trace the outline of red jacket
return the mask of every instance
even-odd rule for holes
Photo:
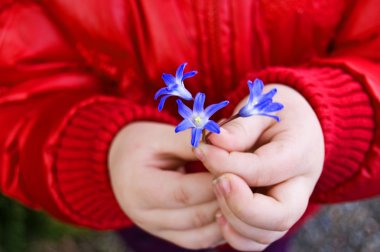
[[[165,108],[173,107],[173,111],[159,113],[153,95],[164,84],[160,78],[163,72],[173,73],[180,62],[188,62],[188,70],[198,70],[199,74],[186,85],[192,93],[206,91],[209,104],[228,98],[231,103],[223,116],[229,116],[233,107],[247,94],[246,81],[260,76],[266,83],[275,82],[290,85],[304,95],[316,111],[324,131],[326,158],[323,172],[312,197],[312,202],[320,203],[353,200],[380,194],[380,6],[377,0],[250,0],[240,1],[218,0],[213,1],[99,0],[76,1],[72,0],[19,1],[3,0],[0,6],[0,187],[2,193],[36,209],[43,209],[62,220],[98,229],[119,228],[131,224],[121,211],[113,195],[107,171],[107,154],[111,141],[120,128],[133,121],[142,120],[161,121],[174,124],[179,121],[172,99]]]

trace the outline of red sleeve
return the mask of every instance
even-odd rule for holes
[[[323,129],[325,141],[325,160],[323,172],[312,196],[312,202],[338,202],[359,199],[380,194],[380,51],[380,15],[380,8],[376,0],[371,1],[358,1],[350,14],[343,23],[334,41],[334,49],[327,57],[320,59],[314,59],[304,65],[296,67],[270,67],[258,73],[249,74],[248,79],[259,77],[267,83],[284,83],[298,90],[309,102],[317,114]],[[230,100],[236,103],[247,94],[246,87],[245,80]]]
[[[93,70],[89,69],[60,31],[51,23],[44,10],[37,5],[26,1],[11,1],[7,4],[0,4],[0,131],[0,189],[2,193],[36,209],[41,209],[64,221],[99,229],[121,228],[131,223],[119,208],[111,188],[107,168],[107,151],[115,134],[130,121],[146,119],[156,121],[173,122],[172,118],[162,113],[158,114],[156,108],[136,105],[134,101],[117,98],[112,93],[112,82],[94,74]]]

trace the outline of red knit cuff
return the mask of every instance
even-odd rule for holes
[[[325,160],[323,172],[319,180],[312,196],[312,200],[319,202],[323,202],[340,201],[345,199],[331,195],[335,189],[355,176],[363,163],[370,148],[371,141],[374,133],[374,114],[370,100],[361,83],[353,78],[352,75],[347,73],[342,69],[330,67],[288,68],[278,67],[274,67],[265,70],[257,74],[252,74],[248,79],[260,78],[266,83],[280,83],[293,87],[306,98],[317,114],[323,130],[325,145]],[[248,94],[245,80],[231,99],[231,103],[237,103]]]
[[[98,97],[84,102],[72,110],[65,123],[57,139],[58,148],[55,153],[52,175],[50,181],[55,199],[60,208],[72,223],[97,229],[114,229],[129,226],[131,222],[119,207],[111,187],[107,164],[108,152],[113,139],[120,129],[130,122],[140,120],[157,121],[174,124],[176,120],[164,113],[159,113],[156,108],[138,106],[133,103],[112,98]]]

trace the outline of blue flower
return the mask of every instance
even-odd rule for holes
[[[277,121],[281,120],[279,117],[274,115],[274,113],[280,110],[284,107],[281,103],[273,102],[272,101],[273,96],[277,93],[277,89],[275,88],[271,90],[266,94],[262,94],[264,85],[260,79],[255,79],[253,82],[249,80],[248,85],[250,92],[249,98],[247,104],[242,108],[240,110],[238,114],[242,117],[248,117],[254,115],[260,115],[267,116],[273,118]]]
[[[205,95],[204,93],[198,93],[195,98],[194,105],[192,110],[188,107],[179,99],[177,101],[179,114],[185,119],[174,129],[176,133],[183,131],[189,128],[192,128],[192,134],[191,143],[194,148],[198,147],[199,143],[201,139],[203,130],[206,129],[211,132],[219,134],[220,130],[219,125],[214,121],[209,119],[213,114],[224,107],[230,102],[224,101],[217,104],[213,104],[204,109]]]
[[[167,98],[171,96],[177,96],[183,99],[188,100],[192,100],[193,98],[191,94],[185,87],[183,81],[187,78],[193,77],[198,72],[196,71],[191,71],[184,74],[184,69],[187,64],[188,63],[183,63],[177,68],[175,78],[173,75],[164,73],[162,74],[162,78],[167,86],[167,87],[162,88],[157,91],[154,98],[155,100],[162,96],[160,101],[159,103],[158,110],[161,111]]]

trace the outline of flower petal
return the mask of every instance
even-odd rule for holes
[[[254,98],[256,97],[254,92],[253,83],[252,81],[248,80],[247,85],[248,83],[249,91],[249,98],[247,102],[247,105],[245,106],[248,106],[248,104],[252,104],[254,102]]]
[[[182,78],[182,80],[187,79],[185,78],[189,78],[194,76],[199,72],[195,71],[192,71],[185,73]]]
[[[205,94],[203,93],[197,93],[196,97],[195,98],[193,108],[193,112],[198,113],[202,113],[204,110]]]
[[[250,92],[248,101],[246,105],[239,110],[238,114],[242,117],[248,117],[254,115],[262,115],[270,117],[275,119],[279,122],[279,117],[272,114],[274,112],[281,110],[284,106],[280,103],[273,103],[272,99],[277,92],[276,88],[271,89],[270,91],[265,94],[262,94],[264,86],[264,83],[259,79],[255,79],[254,82],[248,81],[249,90]]]
[[[277,116],[271,114],[263,113],[261,113],[256,115],[265,116],[275,119],[278,123],[280,120],[281,119]]]
[[[248,104],[246,105],[239,110],[238,114],[242,117],[249,117],[253,115],[253,108],[249,108]]]
[[[189,128],[194,127],[193,123],[188,119],[184,119],[181,123],[179,123],[175,129],[175,133],[177,133],[185,130]]]
[[[182,117],[186,119],[191,118],[192,114],[192,113],[191,109],[186,106],[180,99],[176,99],[178,100],[176,101],[178,105],[178,112]]]
[[[272,102],[272,100],[270,99],[266,99],[268,100],[263,100],[262,102],[255,105],[253,109],[260,111],[264,111],[268,105],[269,106]]]
[[[159,89],[156,93],[154,97],[155,101],[156,100],[160,97],[158,96],[170,94],[170,90],[169,92],[168,88],[164,88],[166,87]]]
[[[162,74],[162,78],[167,86],[171,88],[172,88],[173,85],[177,84],[176,81],[175,77],[173,75],[164,73]]]
[[[259,103],[264,100],[268,99],[272,99],[275,94],[277,93],[277,89],[275,88],[272,89],[267,93],[261,96],[259,100]]]
[[[193,128],[192,131],[191,145],[195,148],[198,147],[199,143],[201,139],[202,133],[202,129],[197,128]]]
[[[205,115],[209,118],[216,112],[229,104],[229,101],[224,101],[222,102],[221,102],[217,104],[213,104],[209,106],[205,109]]]
[[[158,111],[162,111],[164,104],[167,98],[171,96],[172,95],[166,95],[162,97],[159,103],[158,107]]]
[[[204,127],[206,129],[211,132],[219,134],[220,132],[220,128],[218,124],[212,120],[209,120]]]
[[[192,100],[193,98],[191,93],[183,86],[179,86],[177,90],[176,91],[178,92],[178,96],[185,100]]]
[[[179,89],[179,85],[177,84],[173,84],[175,85],[170,85],[172,86],[166,88],[170,91],[175,91]]]
[[[262,80],[257,78],[256,78],[253,83],[253,89],[249,91],[253,92],[253,93],[256,97],[260,96],[263,90],[264,84]]]
[[[267,106],[264,110],[264,112],[268,113],[269,112],[275,112],[280,110],[284,108],[284,106],[280,103],[274,102],[276,103],[272,103]]]
[[[176,73],[176,79],[177,83],[180,83],[182,81],[184,69],[187,64],[188,63],[184,63],[182,64],[177,68]]]

